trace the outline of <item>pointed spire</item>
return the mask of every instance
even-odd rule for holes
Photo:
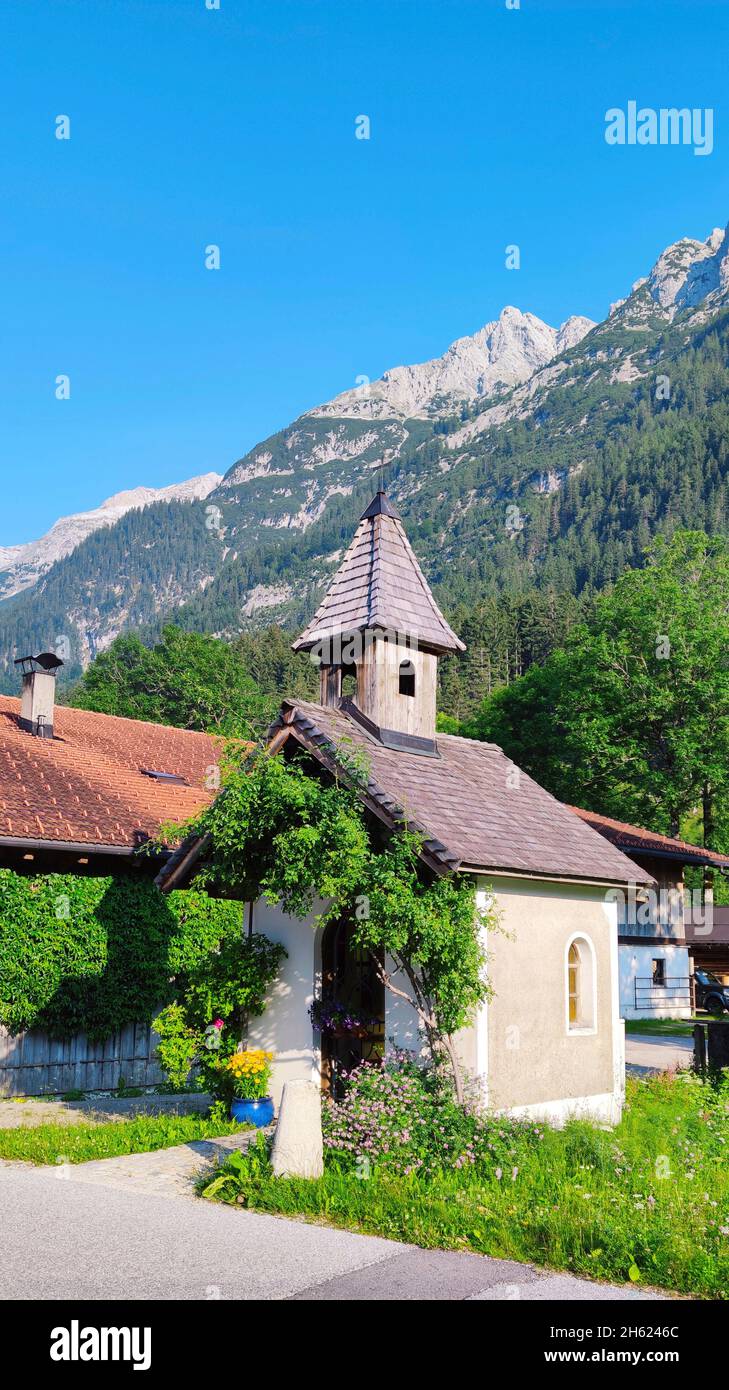
[[[399,515],[386,494],[384,488],[380,488],[373,499],[360,518],[360,521],[379,515],[385,515],[399,520]]]
[[[363,513],[353,539],[313,619],[292,645],[294,650],[310,649],[330,637],[377,629],[399,634],[438,654],[465,650],[465,646],[451,629],[437,605],[408,540],[397,512],[381,488]]]

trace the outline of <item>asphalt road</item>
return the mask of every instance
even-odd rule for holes
[[[626,1027],[625,1055],[626,1069],[634,1075],[647,1075],[657,1071],[691,1066],[693,1050],[693,1041],[692,1037],[672,1036],[652,1037],[630,1033]]]
[[[106,1299],[191,1300],[542,1300],[651,1299],[658,1296],[629,1286],[600,1285],[566,1275],[551,1275],[528,1266],[459,1252],[426,1251],[393,1242],[216,1205],[185,1196],[157,1196],[59,1176],[59,1172],[5,1163],[0,1166],[1,1249],[0,1298],[8,1300]]]

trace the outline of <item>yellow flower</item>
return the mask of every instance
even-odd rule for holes
[[[245,1051],[233,1054],[227,1061],[226,1066],[234,1075],[240,1078],[245,1077],[255,1079],[263,1077],[266,1073],[274,1053],[261,1049],[246,1049]]]

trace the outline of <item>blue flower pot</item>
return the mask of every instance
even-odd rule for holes
[[[274,1117],[274,1105],[271,1097],[267,1096],[259,1099],[250,1099],[234,1098],[231,1103],[231,1115],[233,1119],[241,1123],[248,1123],[258,1127],[266,1127],[271,1123]]]

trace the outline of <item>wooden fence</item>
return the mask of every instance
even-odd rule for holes
[[[154,1056],[157,1038],[149,1025],[133,1024],[125,1027],[103,1043],[90,1042],[82,1032],[66,1040],[53,1039],[38,1029],[12,1036],[0,1025],[0,1097],[60,1094],[77,1089],[85,1091],[115,1089],[123,1076],[125,1085],[137,1087],[153,1086],[163,1082],[164,1076]]]

